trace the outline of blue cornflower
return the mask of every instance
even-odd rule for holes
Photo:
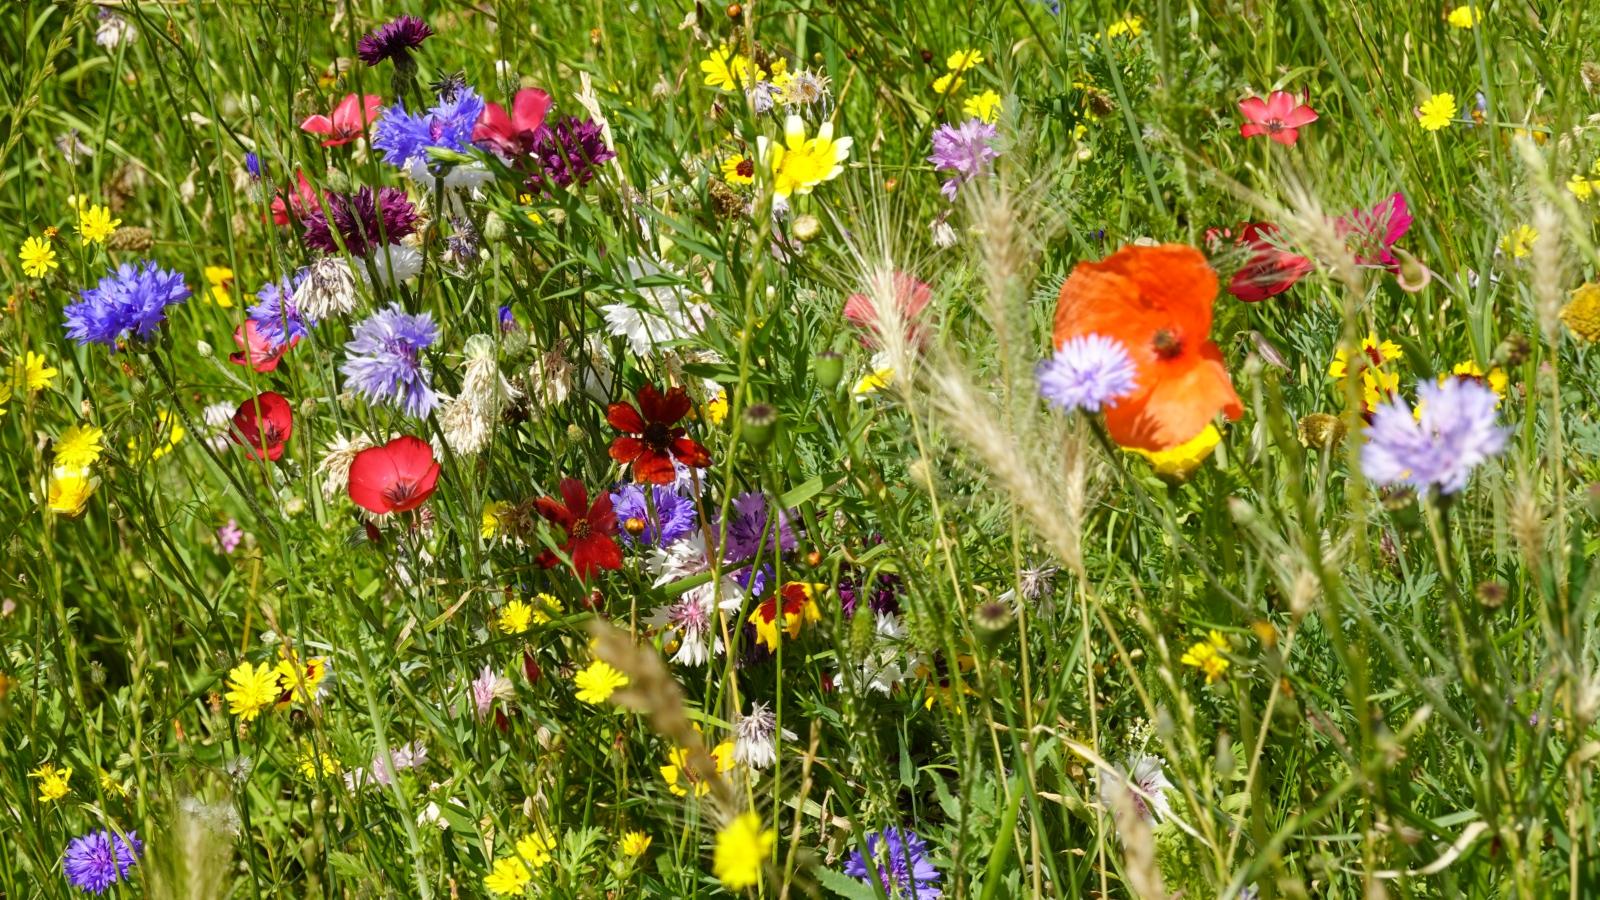
[[[247,171],[252,178],[259,181],[261,177],[261,163],[257,154],[252,151],[245,154],[245,163]]]
[[[357,324],[353,330],[354,338],[344,346],[349,356],[340,370],[347,378],[347,386],[371,401],[384,403],[400,408],[411,416],[426,417],[438,400],[430,385],[431,373],[422,365],[421,352],[438,338],[439,329],[429,314],[409,315],[395,303]]]
[[[1435,486],[1441,494],[1451,494],[1465,487],[1473,468],[1501,452],[1507,439],[1507,430],[1496,425],[1497,396],[1492,389],[1470,379],[1448,378],[1442,385],[1424,381],[1417,388],[1418,410],[1416,414],[1400,397],[1380,404],[1373,411],[1361,455],[1361,468],[1368,478],[1382,484],[1408,484],[1421,491]]]
[[[1118,341],[1096,333],[1070,339],[1059,348],[1053,357],[1040,363],[1035,370],[1039,392],[1050,404],[1065,411],[1080,410],[1097,413],[1103,407],[1114,406],[1117,400],[1135,391],[1137,370],[1124,345]]]
[[[510,305],[506,304],[502,304],[498,310],[498,320],[500,327],[503,332],[507,332],[514,331],[517,327],[517,322],[513,311]]]
[[[303,269],[294,274],[266,284],[256,293],[259,303],[248,308],[248,316],[255,324],[257,333],[268,341],[272,350],[297,341],[309,335],[309,327],[316,325],[315,320],[302,315],[292,301],[293,295],[307,276],[307,270]]]
[[[181,274],[166,271],[152,261],[144,261],[142,268],[130,263],[123,263],[113,272],[101,279],[97,287],[81,291],[81,301],[67,306],[64,311],[67,335],[81,344],[101,343],[114,348],[119,339],[130,334],[142,338],[149,337],[166,319],[165,307],[185,301],[191,293]]]
[[[868,854],[865,858],[859,850],[852,851],[844,866],[844,873],[870,884],[875,875],[887,896],[893,900],[905,900],[913,897],[917,900],[935,900],[943,896],[939,883],[942,875],[928,858],[926,842],[913,831],[890,826],[879,833],[869,834],[866,839]]]
[[[691,502],[666,485],[652,485],[656,519],[651,519],[642,486],[628,483],[611,494],[617,522],[622,523],[621,537],[630,545],[637,543],[647,546],[671,544],[694,531],[697,521],[696,509]],[[637,536],[629,529],[631,520],[636,520],[642,527]],[[656,539],[657,531],[656,522],[660,523],[660,541]]]
[[[417,182],[431,183],[429,149],[436,148],[462,153],[471,149],[473,129],[486,104],[471,87],[462,86],[450,98],[442,98],[424,114],[409,114],[401,101],[388,109],[376,124],[371,146],[383,151],[385,161],[409,172]]]
[[[133,832],[128,832],[125,839],[104,829],[78,837],[70,842],[63,857],[64,873],[73,886],[88,893],[101,894],[118,881],[127,879],[130,871],[142,851],[142,845]]]

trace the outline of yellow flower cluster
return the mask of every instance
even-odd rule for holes
[[[1222,653],[1228,649],[1228,644],[1225,638],[1219,631],[1213,629],[1208,632],[1206,639],[1193,644],[1180,659],[1181,664],[1196,668],[1203,672],[1207,684],[1211,684],[1223,677],[1231,663]]]
[[[1398,390],[1399,384],[1399,374],[1385,369],[1386,364],[1400,358],[1402,354],[1400,347],[1391,341],[1385,340],[1380,341],[1375,334],[1370,334],[1363,339],[1356,363],[1362,382],[1364,410],[1371,410]],[[1328,375],[1337,380],[1345,378],[1350,366],[1350,357],[1346,349],[1342,347],[1337,350],[1334,359],[1328,369]]]
[[[81,514],[99,482],[92,470],[103,452],[103,430],[93,425],[72,425],[54,441],[54,455],[47,490],[46,506],[50,511],[71,517]]]
[[[331,670],[326,657],[312,657],[303,662],[288,650],[280,650],[281,659],[275,664],[242,662],[229,672],[226,682],[227,692],[223,695],[229,704],[229,712],[247,722],[254,720],[262,711],[274,705],[287,694],[293,702],[308,704],[318,697]]]
[[[965,73],[984,62],[985,58],[980,51],[973,49],[955,51],[947,58],[946,65],[947,71],[932,82],[933,93],[943,96],[948,96],[960,90],[965,84]]]
[[[552,862],[556,841],[552,835],[541,831],[524,836],[516,842],[514,854],[496,859],[489,874],[484,879],[484,888],[494,895],[511,896],[522,894],[536,873]]]

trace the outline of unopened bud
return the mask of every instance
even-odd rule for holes
[[[830,391],[836,388],[842,379],[844,367],[843,357],[839,353],[832,351],[825,351],[816,355],[813,364],[813,373],[819,385],[825,389]]]
[[[778,419],[778,411],[768,404],[756,404],[744,410],[742,436],[744,441],[758,449],[763,449],[769,445],[773,437]]]
[[[820,236],[821,230],[820,220],[815,215],[805,214],[795,219],[792,228],[793,236],[803,243],[810,243]]]

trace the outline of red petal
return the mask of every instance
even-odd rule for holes
[[[607,535],[614,534],[617,528],[612,499],[608,492],[602,491],[598,495],[587,513],[586,518],[594,532]]]
[[[637,396],[639,408],[645,420],[652,423],[672,424],[676,419],[667,419],[664,414],[666,407],[665,399],[661,392],[652,384],[645,384],[639,391]]]
[[[394,508],[385,496],[384,491],[394,481],[394,465],[385,447],[374,447],[359,452],[352,462],[348,476],[347,491],[352,501],[363,508],[378,514],[391,512]]]
[[[614,439],[609,449],[609,453],[612,459],[625,465],[635,461],[646,448],[642,439],[630,436],[623,436]]]
[[[552,498],[546,497],[540,497],[535,502],[536,508],[542,517],[559,527],[565,530],[569,529],[576,517],[571,511]]]
[[[588,496],[586,488],[579,480],[568,477],[561,480],[560,489],[567,508],[574,518],[582,516],[586,513],[588,506]]]
[[[707,449],[693,439],[686,437],[679,437],[672,443],[672,450],[677,459],[687,465],[697,468],[705,468],[711,464],[711,458]]]
[[[1268,114],[1268,105],[1258,97],[1251,97],[1239,102],[1239,108],[1244,117],[1248,120],[1259,123],[1265,120]]]
[[[674,481],[676,474],[671,455],[659,451],[647,449],[634,460],[634,480],[640,483],[669,484]]]
[[[546,92],[537,88],[527,88],[517,92],[513,99],[512,123],[517,133],[536,131],[541,127],[552,104],[551,96]]]
[[[607,569],[614,570],[622,567],[622,553],[617,544],[608,536],[594,535],[576,543],[571,554],[575,566],[581,578],[588,579],[598,570]]]
[[[1264,126],[1257,124],[1247,123],[1240,126],[1240,132],[1241,136],[1247,138],[1257,136],[1268,133],[1268,129]]]
[[[620,431],[632,434],[642,433],[646,427],[646,423],[640,415],[639,411],[630,404],[625,402],[618,402],[610,405],[607,411],[607,420],[610,425]]]
[[[419,481],[431,471],[436,478],[438,465],[435,461],[432,447],[428,442],[414,436],[405,435],[392,440],[383,447],[393,463],[397,479]]]
[[[334,123],[326,116],[318,114],[307,117],[300,126],[303,131],[314,134],[334,134]]]

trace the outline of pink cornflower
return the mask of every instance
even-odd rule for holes
[[[1318,119],[1318,114],[1301,100],[1300,96],[1285,91],[1273,91],[1265,101],[1258,97],[1249,97],[1239,103],[1239,107],[1247,122],[1240,127],[1240,135],[1247,138],[1265,134],[1271,139],[1285,146],[1292,146],[1298,139],[1298,129]]]

